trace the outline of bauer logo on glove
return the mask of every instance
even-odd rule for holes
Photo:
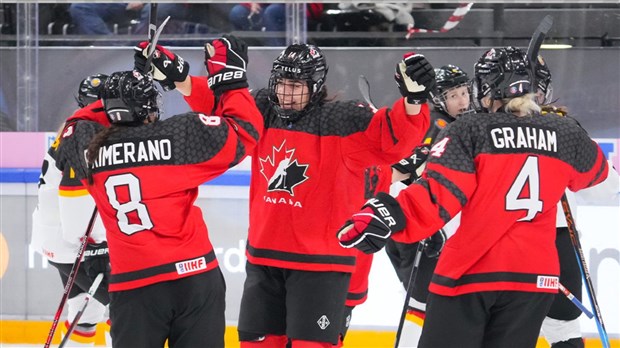
[[[405,226],[405,222],[404,215],[397,201],[392,197],[385,193],[380,193],[374,198],[372,198],[366,202],[361,211],[353,215],[337,233],[340,245],[345,248],[349,248],[354,247],[368,254],[377,252],[384,247],[392,233],[402,230]]]
[[[246,69],[248,60],[246,43],[242,40],[231,35],[224,35],[222,38],[209,41],[204,45],[205,59],[205,66],[209,76],[207,80],[209,86],[215,95],[219,95],[224,92],[230,90],[248,87],[246,73]]]

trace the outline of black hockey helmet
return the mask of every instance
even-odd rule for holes
[[[534,87],[534,73],[530,64],[525,57],[524,53],[520,49],[513,47],[507,47],[503,48],[494,48],[486,51],[474,66],[473,92],[474,96],[474,101],[480,106],[481,99],[489,95],[492,100],[498,100],[519,97],[529,93],[535,92]]]
[[[433,104],[435,108],[444,113],[448,114],[446,103],[446,93],[454,88],[465,86],[469,91],[471,86],[468,75],[460,68],[454,65],[446,65],[439,68],[435,69],[435,76],[436,83],[430,94],[431,94]],[[474,112],[471,108],[463,113]]]
[[[320,103],[325,94],[325,87],[324,85],[328,68],[325,57],[319,48],[313,45],[307,44],[292,44],[282,51],[278,57],[274,61],[269,82],[269,101],[275,109],[280,117],[293,121],[297,120]],[[303,110],[299,110],[285,109],[281,108],[276,92],[276,86],[283,79],[306,81],[310,94],[308,103]]]
[[[155,114],[159,118],[161,94],[156,88],[150,75],[143,75],[134,69],[133,71],[126,71],[116,72],[110,75],[105,84],[102,96],[104,106],[108,117],[113,124],[134,125],[141,125],[151,114]]]
[[[536,82],[537,90],[540,91],[544,98],[542,102],[543,105],[552,104],[553,93],[552,80],[551,73],[546,62],[543,57],[539,55],[536,60],[535,65],[535,70]]]
[[[103,88],[104,84],[108,77],[108,75],[102,74],[96,74],[87,77],[81,81],[78,89],[78,93],[75,98],[80,108],[82,108],[91,103],[99,99]]]

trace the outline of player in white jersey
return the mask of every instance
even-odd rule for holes
[[[84,236],[95,205],[93,200],[81,183],[69,172],[63,173],[56,168],[52,150],[58,145],[56,141],[45,155],[38,187],[38,204],[33,213],[32,237],[31,244],[35,251],[46,257],[50,264],[57,268],[64,286],[75,261],[81,241]],[[109,302],[106,276],[94,295],[95,301],[90,301],[67,343],[71,347],[92,347],[95,343],[97,323],[105,322],[106,341],[109,342],[109,323],[106,316],[106,307]],[[105,254],[101,257],[83,259],[67,301],[68,309],[67,321],[61,327],[61,335],[65,335],[67,328],[83,305],[85,296],[98,272],[97,267],[104,267],[109,262]],[[81,82],[76,99],[81,109],[98,99],[99,88],[108,76],[99,74],[88,77]],[[99,250],[104,253],[107,247],[105,233],[101,220],[97,216],[87,249],[88,251]]]

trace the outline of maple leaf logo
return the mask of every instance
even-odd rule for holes
[[[295,149],[287,149],[285,145],[286,140],[278,147],[273,147],[272,155],[265,158],[259,158],[261,167],[260,172],[268,183],[268,192],[277,191],[285,191],[294,196],[293,188],[310,178],[305,175],[308,168],[308,164],[300,164],[294,157]]]

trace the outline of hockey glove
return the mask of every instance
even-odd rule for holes
[[[226,91],[236,89],[248,87],[246,72],[248,58],[246,42],[231,35],[224,35],[222,38],[209,41],[204,45],[205,55],[205,66],[209,76],[207,81],[209,86],[215,95],[219,95]]]
[[[403,60],[396,65],[395,79],[400,91],[401,95],[406,98],[407,102],[411,104],[422,104],[426,102],[429,96],[429,92],[435,87],[435,73],[432,66],[422,54],[409,53],[405,55]]]
[[[187,78],[189,71],[189,63],[179,56],[160,45],[156,45],[156,49],[153,54],[151,66],[149,70],[156,81],[159,81],[163,89],[167,91],[172,90],[176,88],[174,82],[182,82]],[[134,69],[143,72],[147,61],[149,41],[143,41],[134,48],[135,52],[134,57]]]
[[[380,192],[375,197],[368,200],[360,212],[354,214],[337,233],[340,245],[345,248],[355,247],[367,254],[376,253],[384,247],[392,233],[404,229],[405,225],[405,219],[404,214],[397,201],[389,194]]]
[[[429,237],[426,241],[425,247],[424,251],[427,257],[432,258],[438,258],[445,244],[447,237],[443,229],[441,229]]]
[[[392,165],[392,169],[393,168],[404,174],[410,173],[410,178],[402,181],[405,185],[409,185],[414,181],[418,179],[424,170],[426,166],[426,162],[431,146],[427,144],[419,146],[415,148],[413,154],[409,157],[403,159],[396,163]]]
[[[110,265],[108,247],[107,242],[96,243],[89,243],[86,247],[82,263],[82,267],[88,276],[93,279],[100,273],[108,274],[110,271]]]

